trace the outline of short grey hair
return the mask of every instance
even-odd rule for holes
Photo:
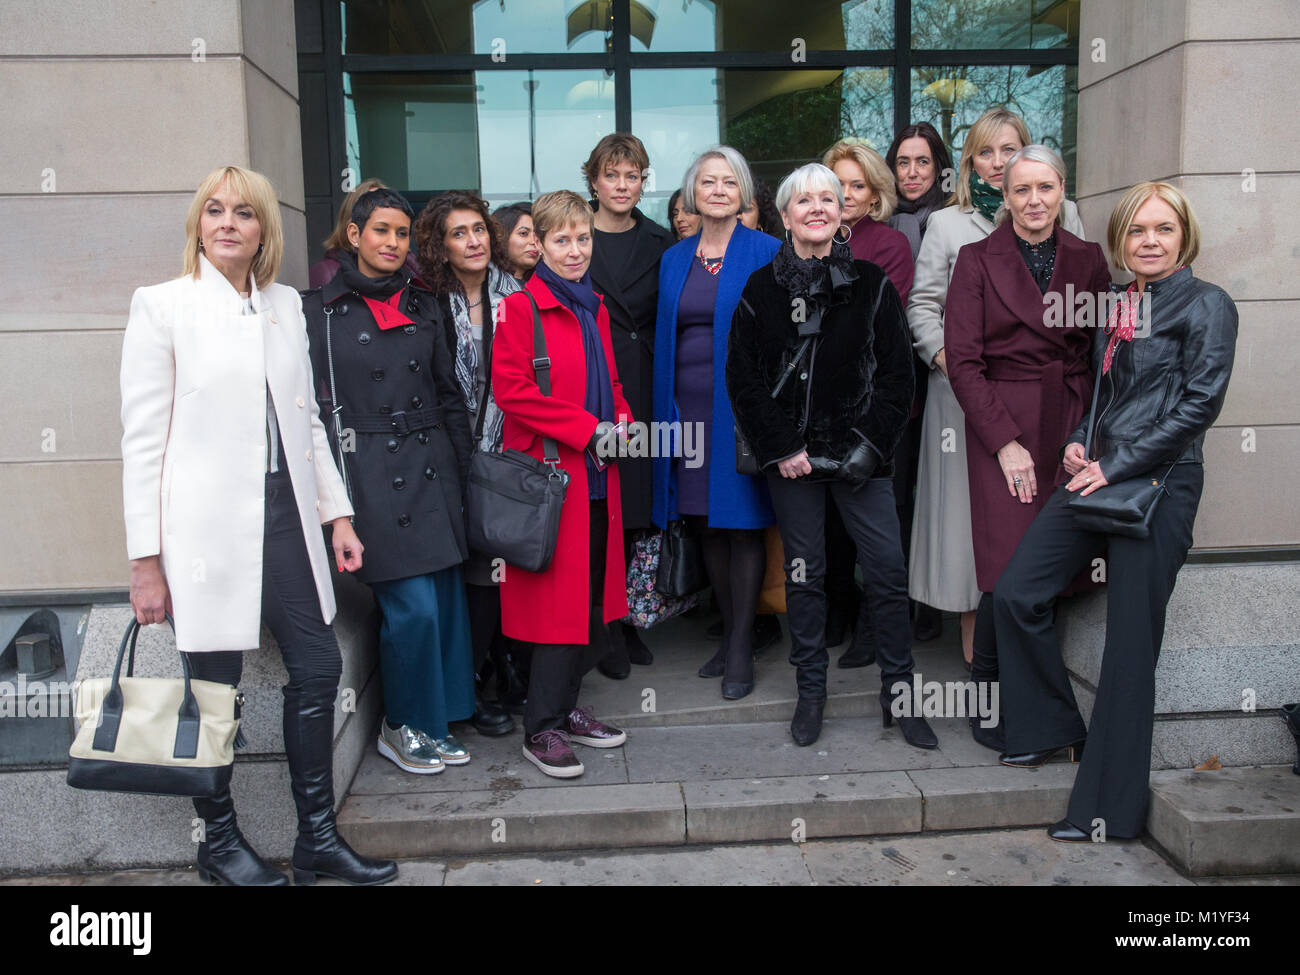
[[[1066,168],[1063,158],[1055,149],[1043,144],[1030,144],[1024,146],[1011,155],[1004,166],[1002,185],[1004,200],[1010,181],[1010,176],[1015,165],[1020,162],[1029,161],[1045,164],[1054,170],[1060,180],[1063,188],[1066,181]],[[994,221],[995,225],[1000,225],[1010,216],[1004,201],[995,214]],[[1056,224],[1063,224],[1063,204],[1058,210]]]
[[[796,169],[783,179],[775,195],[775,204],[778,211],[784,215],[791,199],[810,190],[831,190],[837,198],[841,211],[844,207],[844,199],[842,185],[833,171],[821,163],[810,163]]]
[[[745,212],[751,208],[754,198],[754,184],[748,164],[743,156],[738,150],[726,145],[718,145],[704,152],[693,162],[684,175],[681,192],[681,204],[687,213],[695,215],[699,213],[695,204],[695,184],[700,170],[705,161],[712,158],[720,158],[730,167],[738,182],[740,191],[740,203],[739,212]]]

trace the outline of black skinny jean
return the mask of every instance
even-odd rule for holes
[[[1204,480],[1201,464],[1177,464],[1166,479],[1167,495],[1160,500],[1148,539],[1138,539],[1078,529],[1066,504],[1070,494],[1059,486],[1029,528],[994,590],[994,612],[1008,753],[1024,753],[1059,747],[1085,738],[1085,729],[1060,651],[1054,617],[1055,599],[1097,553],[1106,552],[1108,596],[1105,647],[1086,746],[1073,788],[1066,818],[1077,827],[1091,833],[1096,819],[1104,821],[1107,837],[1135,837],[1143,831],[1147,812],[1150,757],[1154,721],[1155,669],[1163,636],[1167,604],[1192,541],[1193,524]]]
[[[607,503],[605,499],[594,499],[589,502],[589,575],[590,583],[589,640],[587,644],[536,644],[533,649],[524,721],[526,740],[544,731],[565,729],[570,712],[577,706],[582,678],[608,650],[607,629],[603,619],[603,595],[608,527]]]
[[[856,492],[845,481],[811,482],[768,473],[768,486],[784,547],[788,620],[791,636],[790,662],[798,668],[796,678],[800,697],[825,698],[828,655],[825,645],[826,595],[825,521],[828,504],[836,507],[857,548],[875,638],[882,679],[882,705],[892,702],[891,690],[898,682],[911,683],[913,668],[907,586],[892,479],[874,478]]]
[[[340,679],[341,657],[332,626],[324,622],[291,480],[282,462],[280,472],[267,474],[265,485],[265,521],[262,565],[263,573],[261,591],[262,621],[269,627],[280,648],[291,686],[315,679]],[[237,686],[241,678],[244,651],[212,651],[187,654],[193,677]]]

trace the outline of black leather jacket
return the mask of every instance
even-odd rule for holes
[[[1191,268],[1184,268],[1165,279],[1149,283],[1150,317],[1143,308],[1134,341],[1118,343],[1111,368],[1102,379],[1096,407],[1098,420],[1090,458],[1098,460],[1107,482],[1117,482],[1175,463],[1203,463],[1203,436],[1221,412],[1233,364],[1239,316],[1233,302],[1221,288],[1193,277]],[[1105,328],[1098,328],[1093,343],[1093,369],[1097,369],[1109,340]],[[1067,442],[1086,443],[1090,416],[1088,412]]]

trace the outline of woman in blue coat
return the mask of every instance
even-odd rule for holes
[[[699,671],[701,677],[722,677],[722,695],[728,699],[741,699],[754,689],[751,632],[766,561],[763,530],[775,521],[764,480],[736,472],[734,421],[723,374],[732,315],[751,273],[770,262],[781,245],[777,239],[740,225],[738,215],[753,204],[753,181],[744,157],[730,146],[719,146],[705,152],[687,169],[681,193],[687,211],[700,216],[700,231],[671,247],[661,258],[654,363],[654,421],[681,424],[678,456],[655,456],[653,467],[653,519],[658,528],[685,517],[702,537],[705,565],[724,619],[720,649]]]

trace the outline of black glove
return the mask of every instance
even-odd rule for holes
[[[881,462],[881,457],[867,441],[863,440],[853,448],[840,466],[839,476],[852,485],[855,491],[862,487],[871,477]]]
[[[824,480],[837,477],[840,473],[840,462],[829,458],[816,456],[807,458],[812,469],[808,477],[813,477],[819,480]]]
[[[621,456],[617,453],[618,435],[614,434],[615,426],[612,422],[603,420],[598,423],[586,448],[594,458],[598,458],[602,463],[607,465],[617,462]]]

